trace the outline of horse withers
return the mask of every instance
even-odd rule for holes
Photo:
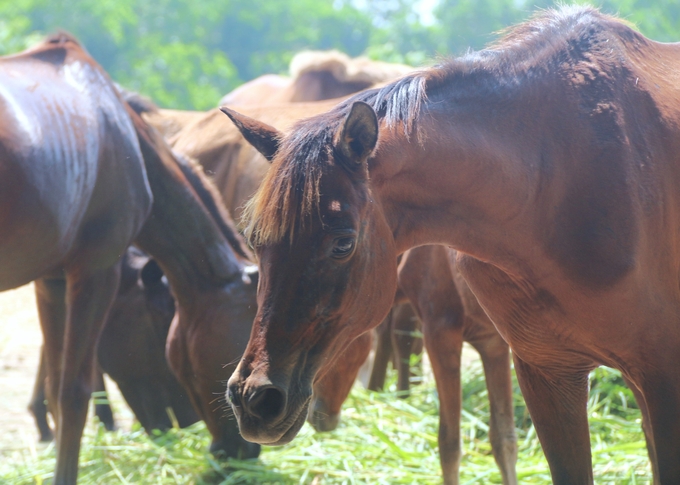
[[[248,347],[229,383],[228,393],[243,436],[258,443],[283,444],[295,437],[307,412],[313,378],[334,360],[349,341],[378,324],[388,311],[396,288],[396,256],[414,246],[437,243],[458,249],[458,269],[512,351],[519,382],[556,484],[591,484],[593,480],[587,413],[588,373],[600,364],[619,369],[634,388],[642,411],[654,477],[661,484],[680,483],[680,364],[677,350],[680,346],[680,248],[676,237],[680,223],[680,91],[673,66],[680,66],[680,47],[648,40],[624,23],[585,6],[545,11],[513,29],[491,48],[407,76],[385,87],[359,94],[328,113],[305,120],[285,136],[268,126],[229,112],[260,149],[273,159],[273,166],[248,208],[248,234],[261,263],[259,308]]]

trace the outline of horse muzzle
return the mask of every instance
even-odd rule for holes
[[[273,383],[267,377],[257,377],[253,375],[244,380],[239,379],[235,373],[230,380],[227,387],[227,399],[231,405],[237,420],[242,437],[248,441],[272,446],[285,444],[291,441],[297,434],[304,423],[311,398],[311,392],[306,396],[300,393],[291,396],[287,388]]]

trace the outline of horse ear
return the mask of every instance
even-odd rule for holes
[[[225,107],[219,109],[228,116],[240,131],[246,140],[254,147],[271,163],[279,147],[280,140],[283,136],[277,129],[265,123],[256,120],[247,116]]]
[[[336,141],[336,147],[346,159],[357,164],[361,164],[366,161],[376,147],[378,139],[378,122],[376,113],[371,106],[363,102],[357,101],[352,106],[350,111],[345,120],[341,131],[339,137]]]

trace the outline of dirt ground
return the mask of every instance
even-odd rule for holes
[[[35,450],[38,445],[38,433],[32,417],[27,410],[38,365],[39,351],[42,339],[35,302],[33,284],[16,289],[0,293],[0,460],[19,450]],[[132,424],[132,413],[123,402],[114,383],[107,381],[107,386],[114,409],[117,425],[124,429]]]

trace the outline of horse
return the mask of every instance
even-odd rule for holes
[[[191,332],[193,328],[212,325],[232,329],[231,342],[239,348],[232,359],[237,358],[246,342],[252,316],[240,306],[241,294],[256,291],[251,265],[245,262],[246,249],[241,240],[228,238],[221,229],[228,221],[214,219],[210,212],[214,207],[200,199],[182,171],[182,164],[157,133],[126,104],[106,74],[72,37],[61,33],[45,43],[21,54],[1,59],[3,129],[1,134],[0,181],[0,254],[4,263],[0,269],[0,289],[9,289],[35,279],[38,308],[45,345],[47,402],[56,422],[57,459],[54,484],[76,483],[79,446],[90,394],[95,342],[120,282],[120,256],[132,242],[156,259],[168,279],[178,308],[171,326]],[[225,444],[229,456],[256,457],[260,446],[244,441],[232,421],[229,442]],[[188,389],[190,400],[196,405],[194,389]],[[201,378],[191,375],[192,383]]]
[[[0,291],[35,281],[47,372],[46,392],[49,405],[56,422],[57,456],[54,484],[75,484],[80,441],[90,394],[94,350],[99,331],[117,291],[120,277],[120,256],[141,229],[152,207],[152,198],[134,128],[117,92],[105,73],[73,39],[65,34],[57,34],[38,46],[19,54],[0,58],[0,174]]]
[[[290,77],[271,74],[266,74],[243,84],[227,94],[219,101],[218,105],[241,106],[273,105],[288,103],[319,101],[343,97],[371,87],[376,84],[392,80],[413,70],[410,66],[371,60],[365,57],[351,58],[345,54],[335,50],[329,51],[302,51],[294,56],[290,64]]]
[[[457,266],[481,305],[511,349],[518,379],[555,484],[591,484],[593,480],[587,413],[588,373],[601,364],[618,369],[632,386],[640,406],[655,480],[660,484],[680,483],[680,374],[677,349],[680,343],[679,247],[677,243],[680,176],[680,91],[673,66],[680,66],[680,45],[652,42],[618,19],[583,6],[543,11],[508,32],[493,46],[406,76],[381,88],[358,94],[327,113],[300,122],[285,136],[270,126],[224,109],[273,165],[246,211],[246,233],[260,261],[259,308],[246,352],[228,384],[228,396],[245,439],[272,445],[287,443],[297,434],[307,410],[314,376],[328,366],[349,341],[378,324],[391,307],[397,280],[396,255],[421,244],[443,244],[458,250]]]
[[[151,215],[135,240],[136,245],[153,256],[166,275],[177,306],[176,314],[169,328],[166,344],[166,356],[171,369],[188,394],[194,408],[212,435],[211,451],[224,457],[253,458],[259,456],[260,446],[243,440],[234,421],[230,420],[216,401],[225,384],[214,379],[215,368],[226,373],[233,368],[245,345],[255,309],[254,300],[258,277],[257,270],[249,260],[250,253],[223,207],[211,192],[202,173],[188,160],[171,151],[158,132],[131,111],[155,201]],[[205,338],[211,332],[225,337],[217,342]]]
[[[174,316],[175,306],[169,288],[157,263],[132,245],[124,253],[121,263],[121,278],[117,294],[100,334],[96,353],[97,365],[93,386],[95,391],[106,392],[102,372],[106,373],[116,382],[124,398],[147,433],[155,429],[163,431],[172,427],[174,418],[178,426],[185,427],[195,423],[198,418],[185,392],[170,370],[165,358],[165,343],[170,324]],[[53,434],[47,421],[47,408],[45,404],[45,387],[46,367],[42,353],[39,368],[29,408],[36,421],[40,435],[40,441],[52,441]],[[95,414],[108,430],[115,429],[113,414],[109,403],[95,403]],[[168,409],[172,410],[173,417],[169,416]]]

